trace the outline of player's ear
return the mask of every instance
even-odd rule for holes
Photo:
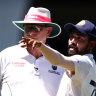
[[[95,47],[96,43],[95,41],[90,41],[89,46],[88,47],[91,52],[94,47]]]
[[[95,41],[90,41],[91,45],[92,50],[95,46],[96,44],[96,42]]]
[[[47,37],[48,36],[49,37],[53,29],[52,27],[48,27]]]

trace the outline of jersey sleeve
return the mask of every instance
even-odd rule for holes
[[[72,76],[72,79],[76,79],[83,80],[85,78],[86,78],[87,75],[92,65],[92,63],[89,57],[84,55],[85,56],[77,55],[76,56],[72,56],[73,61],[75,65],[75,75]]]

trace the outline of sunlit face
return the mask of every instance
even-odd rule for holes
[[[48,27],[45,26],[45,24],[39,24],[41,23],[37,24],[25,24],[24,27],[24,35],[25,37],[35,39],[40,41],[45,42],[47,37],[49,36],[48,33],[49,29],[48,31]]]
[[[85,54],[85,53],[90,51],[89,47],[88,49],[89,43],[89,41],[88,36],[85,35],[79,32],[77,31],[79,30],[73,30],[70,34],[70,36],[68,42],[68,54],[71,55],[80,54],[81,55]]]

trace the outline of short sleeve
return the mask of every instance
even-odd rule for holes
[[[76,79],[83,80],[81,79],[85,80],[84,79],[87,75],[89,71],[92,64],[90,63],[92,63],[89,57],[84,55],[85,56],[78,55],[76,55],[72,57],[72,59],[75,65],[75,75],[72,76],[72,79]]]

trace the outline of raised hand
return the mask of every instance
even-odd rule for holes
[[[21,46],[21,47],[32,48],[32,49],[40,47],[42,43],[40,41],[30,38],[22,37],[22,40],[19,41],[19,43],[23,43]]]

